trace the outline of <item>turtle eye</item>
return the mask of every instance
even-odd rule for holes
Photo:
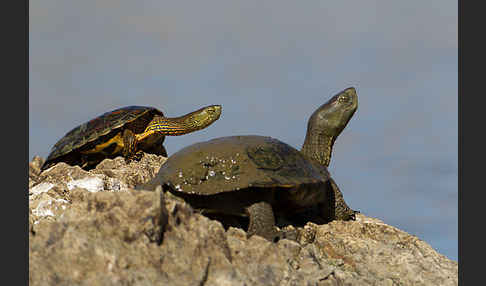
[[[343,95],[341,95],[338,97],[338,101],[342,103],[345,102],[347,102],[349,100],[347,96]]]

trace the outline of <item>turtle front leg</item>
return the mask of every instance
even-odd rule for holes
[[[280,239],[280,232],[276,230],[275,224],[275,220],[273,211],[271,205],[266,202],[262,201],[253,204],[246,208],[246,211],[249,217],[249,228],[248,226],[247,236],[250,237],[255,234],[261,236],[270,241],[275,242]]]
[[[139,161],[143,155],[143,153],[141,150],[137,152],[136,149],[137,139],[135,135],[131,130],[127,129],[125,129],[122,136],[123,137],[123,141],[124,147],[122,153],[122,154],[125,159],[127,163],[133,160]]]
[[[329,177],[329,185],[330,189],[328,191],[328,198],[327,203],[323,208],[323,215],[327,221],[338,220],[348,221],[349,220],[356,220],[356,214],[360,212],[353,210],[345,203],[342,193],[337,185],[333,179]]]
[[[151,147],[144,150],[147,153],[158,155],[160,155],[164,157],[168,157],[167,151],[163,145],[163,141],[165,140],[161,139],[163,140],[159,140],[151,146]]]

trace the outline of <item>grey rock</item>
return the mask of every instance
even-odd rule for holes
[[[40,179],[39,176],[41,172],[41,170],[40,169],[44,161],[41,157],[37,156],[34,156],[33,160],[30,162],[29,163],[29,188],[36,184],[39,180]]]
[[[356,221],[335,221],[322,225],[308,223],[303,227],[286,226],[283,230],[286,238],[274,244],[256,235],[248,239],[242,229],[229,227],[226,231],[220,222],[209,219],[195,211],[185,202],[161,192],[160,188],[155,192],[132,190],[135,185],[147,182],[158,170],[166,158],[148,154],[139,162],[125,163],[123,159],[105,160],[90,172],[61,163],[41,172],[37,170],[43,159],[36,157],[29,165],[29,279],[30,285],[458,285],[458,264],[435,251],[430,245],[416,237],[373,218],[358,213]]]
[[[164,230],[167,225],[168,217],[164,202],[162,192],[132,192],[114,193],[106,192],[92,193],[84,189],[76,188],[71,193],[72,202],[70,208],[55,220],[42,220],[29,235],[29,282],[33,285],[130,285],[140,279],[140,275],[137,271],[138,267],[142,267],[154,270],[152,266],[154,258],[150,256],[151,249],[158,247],[162,241]],[[154,276],[148,271],[141,281],[150,281]]]

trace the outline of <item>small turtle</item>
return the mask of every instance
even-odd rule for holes
[[[61,161],[73,165],[79,165],[85,169],[92,169],[105,158],[113,158],[119,155],[123,155],[127,162],[134,159],[138,160],[143,155],[142,151],[160,155],[167,156],[167,152],[162,144],[166,135],[181,135],[205,128],[218,119],[222,110],[220,105],[211,105],[180,117],[170,118],[164,117],[163,113],[155,108],[142,106],[127,106],[103,114],[71,130],[53,146],[49,155],[41,169],[44,170]]]
[[[156,177],[146,184],[137,189],[155,189],[159,184],[165,190],[182,199],[211,218],[214,215],[249,217],[248,236],[256,234],[272,241],[278,239],[280,235],[275,228],[275,217],[291,217],[296,214],[315,209],[326,222],[336,219],[345,220],[354,219],[355,211],[351,210],[343,200],[341,192],[326,169],[330,162],[332,148],[335,141],[357,109],[358,100],[355,88],[348,88],[333,97],[314,112],[309,120],[305,141],[300,151],[274,138],[254,135],[223,137],[191,145],[173,154],[161,167]]]

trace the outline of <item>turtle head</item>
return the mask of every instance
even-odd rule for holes
[[[214,121],[218,120],[221,114],[222,110],[221,105],[212,105],[210,106],[204,107],[185,116],[184,115],[185,120],[188,124],[193,126],[194,130],[199,130],[204,128],[208,126],[214,122]]]
[[[335,140],[345,127],[357,109],[358,105],[358,99],[356,91],[352,86],[340,92],[318,108],[311,116],[308,122],[308,128],[304,144],[301,151],[306,156],[316,160],[327,167],[330,162],[332,148]]]
[[[308,123],[308,128],[316,129],[331,136],[336,137],[341,133],[357,109],[358,105],[358,100],[356,90],[352,87],[346,89],[332,97],[330,100],[318,108],[311,116]]]

